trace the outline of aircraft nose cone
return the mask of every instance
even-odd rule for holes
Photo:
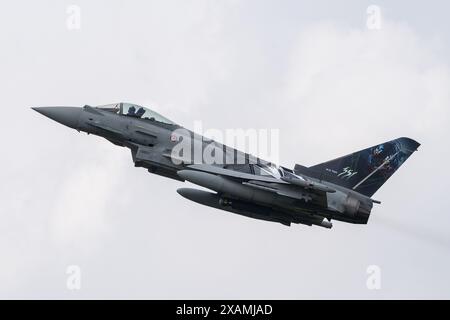
[[[82,108],[76,107],[34,107],[32,109],[51,119],[71,128],[78,129],[78,124],[81,112],[82,112]]]

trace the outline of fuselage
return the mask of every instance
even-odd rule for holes
[[[299,184],[305,183],[292,170],[282,167],[278,167],[271,163],[204,137],[180,126],[152,111],[133,104],[120,103],[101,107],[83,106],[83,108],[67,107],[42,107],[35,110],[65,125],[77,130],[103,137],[116,145],[129,148],[136,167],[146,168],[149,172],[181,181],[187,180],[217,192],[216,194],[204,194],[200,191],[185,190],[178,193],[196,202],[254,218],[278,222],[289,225],[291,222],[330,227],[324,219],[334,219],[354,223],[367,223],[372,205],[372,200],[351,190],[315,179],[310,179],[308,183],[316,183],[315,188],[324,189],[325,193],[318,193],[306,188],[299,190]],[[345,206],[351,196],[358,201],[358,207],[349,211]],[[208,164],[210,169],[198,174],[192,172],[197,164]],[[237,176],[229,175],[225,177],[216,171],[225,169],[234,171]],[[235,180],[244,177],[251,183],[242,184]],[[258,181],[253,182],[249,175],[258,176]]]

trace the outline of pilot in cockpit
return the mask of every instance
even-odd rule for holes
[[[140,118],[144,115],[145,111],[146,110],[142,107],[140,107],[137,111],[135,115],[136,117]]]
[[[136,114],[135,115],[135,110],[136,110],[134,106],[132,106],[128,109],[127,116],[135,116]]]

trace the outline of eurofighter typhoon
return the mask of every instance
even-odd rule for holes
[[[73,129],[100,136],[116,145],[129,148],[135,166],[145,168],[151,173],[181,181],[187,181],[210,190],[212,192],[191,188],[181,188],[177,190],[180,195],[200,204],[248,217],[280,223],[288,226],[292,223],[332,228],[332,219],[355,224],[367,224],[374,203],[381,203],[371,198],[374,194],[420,145],[413,139],[402,137],[332,160],[309,167],[298,165],[291,169],[276,165],[203,137],[176,124],[150,109],[129,103],[118,103],[104,106],[64,107],[37,107],[33,109],[45,116]],[[216,161],[194,161],[197,152],[211,154]]]

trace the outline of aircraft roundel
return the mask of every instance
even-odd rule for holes
[[[172,133],[170,136],[170,141],[174,142],[178,141],[178,138],[176,134]]]

